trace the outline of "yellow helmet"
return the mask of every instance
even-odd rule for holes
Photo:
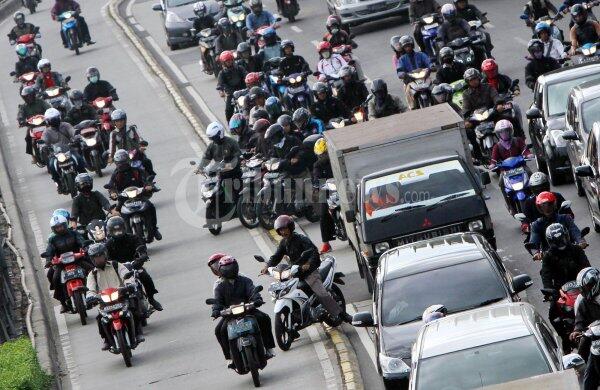
[[[314,153],[318,156],[319,156],[327,152],[327,144],[324,138],[320,138],[315,142],[314,149]]]

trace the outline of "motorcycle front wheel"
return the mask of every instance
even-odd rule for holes
[[[220,234],[222,227],[221,223],[219,222],[215,222],[209,225],[209,221],[214,221],[216,218],[214,207],[215,206],[210,206],[212,207],[207,207],[206,210],[205,217],[208,225],[208,229],[210,233],[216,236]]]
[[[246,199],[242,195],[238,200],[237,207],[237,211],[238,217],[240,221],[243,226],[249,229],[253,229],[259,226],[259,220],[257,216],[256,210],[256,206],[253,204],[251,199]]]
[[[87,317],[86,306],[84,302],[84,294],[83,290],[78,290],[80,291],[76,291],[74,296],[73,297],[75,308],[79,314],[81,323],[84,327],[87,323]]]
[[[80,49],[78,33],[76,28],[73,28],[69,30],[70,39],[71,43],[71,47],[75,50],[76,55],[80,55]]]
[[[116,335],[118,346],[125,363],[126,367],[132,367],[131,359],[132,355],[130,347],[126,340],[125,334],[126,330],[122,329],[117,331]]]
[[[336,302],[341,307],[342,313],[346,312],[346,305],[344,296],[342,292],[339,287],[335,284],[333,284],[330,292],[332,296]],[[326,324],[332,327],[339,325],[339,319],[332,319],[330,315],[326,315],[324,321]]]
[[[273,211],[274,205],[273,200],[270,195],[267,199],[263,199],[259,200],[256,204],[256,214],[260,225],[265,229],[270,230],[274,228],[274,224],[277,214]]]
[[[289,324],[290,317],[287,312],[279,312],[275,318],[275,335],[276,341],[280,349],[287,352],[290,348],[293,341],[293,338],[289,331],[290,323]]]
[[[258,361],[252,348],[244,348],[243,352],[245,356],[248,367],[251,373],[252,379],[255,387],[261,387],[259,368],[260,365]]]
[[[64,183],[64,187],[68,194],[70,194],[71,198],[74,198],[77,194],[77,189],[75,185],[74,179],[74,175],[72,173],[68,173],[63,176]]]

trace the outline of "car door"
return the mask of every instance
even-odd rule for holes
[[[530,120],[529,125],[530,138],[534,146],[535,151],[538,156],[542,157],[544,153],[543,152],[542,140],[544,136],[545,132],[545,120],[543,116],[540,118]],[[542,100],[544,86],[537,82],[534,91],[534,98],[530,108],[537,108],[542,111],[543,103],[543,98]]]
[[[583,140],[576,110],[574,95],[571,93],[567,102],[567,109],[565,114],[566,126],[566,130],[572,130],[580,137],[576,140],[572,140],[567,143],[567,150],[572,166],[575,167],[581,165],[582,157],[585,153],[585,147],[582,141]]]
[[[598,176],[599,172],[598,143],[598,136],[599,130],[595,128],[590,134],[582,160],[582,163],[591,167],[593,174],[591,177],[586,177],[581,180],[592,214],[597,219],[599,218],[600,212],[598,205],[599,187],[600,179]]]

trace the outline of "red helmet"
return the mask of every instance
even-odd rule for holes
[[[322,41],[317,45],[317,49],[320,54],[323,51],[331,51],[332,49],[331,44],[327,41]]]
[[[257,133],[265,133],[271,124],[267,119],[261,118],[256,121],[253,126],[253,131]]]
[[[498,66],[495,60],[493,59],[487,59],[483,61],[481,66],[481,70],[487,74],[491,73],[496,74],[498,70]]]
[[[227,255],[223,253],[213,253],[208,259],[207,264],[209,267],[219,260]]]
[[[288,227],[292,232],[294,229],[294,221],[290,216],[286,215],[281,215],[275,220],[274,224],[274,228],[279,235],[280,233],[280,229]]]
[[[539,194],[536,198],[536,206],[540,206],[545,203],[556,203],[556,197],[553,192],[545,191]]]
[[[258,85],[260,81],[260,73],[256,72],[251,72],[246,75],[245,79],[245,83],[248,88]]]
[[[225,50],[227,51],[223,51],[219,56],[219,62],[223,63],[234,60],[234,56],[232,51]]]

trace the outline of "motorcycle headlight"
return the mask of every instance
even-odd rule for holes
[[[104,100],[100,100],[96,102],[97,109],[98,108],[103,108],[105,105],[106,104]]]
[[[59,94],[60,90],[57,86],[56,88],[50,88],[46,90],[46,95],[50,97],[55,97]]]
[[[357,111],[354,115],[355,118],[357,122],[363,122],[364,118],[363,113],[361,111]]]
[[[57,160],[61,163],[65,162],[67,159],[67,157],[65,153],[60,153],[56,156],[57,158]]]
[[[238,20],[243,21],[245,18],[245,14],[240,14]]]
[[[133,189],[135,190],[129,190],[125,191],[126,194],[128,198],[134,198],[136,197],[138,193],[137,189]]]
[[[35,77],[35,73],[34,72],[30,72],[28,73],[24,75],[23,74],[23,78],[27,81],[31,81]]]
[[[239,96],[237,100],[237,104],[241,107],[243,107],[245,103],[245,96]]]
[[[375,246],[375,252],[376,254],[380,254],[386,251],[390,248],[390,246],[388,242],[380,242],[382,243],[377,243]]]
[[[44,121],[43,117],[38,117],[31,121],[31,122],[34,126],[38,126],[42,124]]]
[[[290,84],[294,84],[296,82],[295,78],[289,78],[289,80]]]
[[[474,232],[483,230],[484,226],[483,222],[481,220],[477,220],[475,221],[469,222],[468,226],[469,230],[470,231]]]
[[[426,24],[430,24],[433,23],[434,19],[434,17],[432,16],[427,17],[423,18],[423,22]]]
[[[522,182],[512,183],[512,187],[514,191],[519,191],[523,189],[524,185],[524,183]]]
[[[96,145],[97,142],[95,138],[84,138],[85,142],[88,147],[92,147]]]
[[[273,270],[272,273],[272,275],[275,280],[279,280],[280,282],[281,278],[281,273],[279,271],[275,270]]]
[[[233,315],[237,315],[241,314],[245,312],[245,307],[242,303],[242,305],[234,306],[231,307],[231,312]]]
[[[395,374],[410,373],[410,367],[399,358],[389,357],[381,353],[380,352],[379,357],[380,366],[384,374]]]
[[[239,19],[237,15],[232,15],[231,17],[231,21],[234,23],[238,21]]]
[[[119,296],[119,294],[118,290],[116,291],[114,291],[110,294],[101,294],[101,298],[103,302],[108,303],[118,300]]]
[[[302,76],[297,76],[296,78],[296,82],[298,82],[298,83],[302,81]]]

